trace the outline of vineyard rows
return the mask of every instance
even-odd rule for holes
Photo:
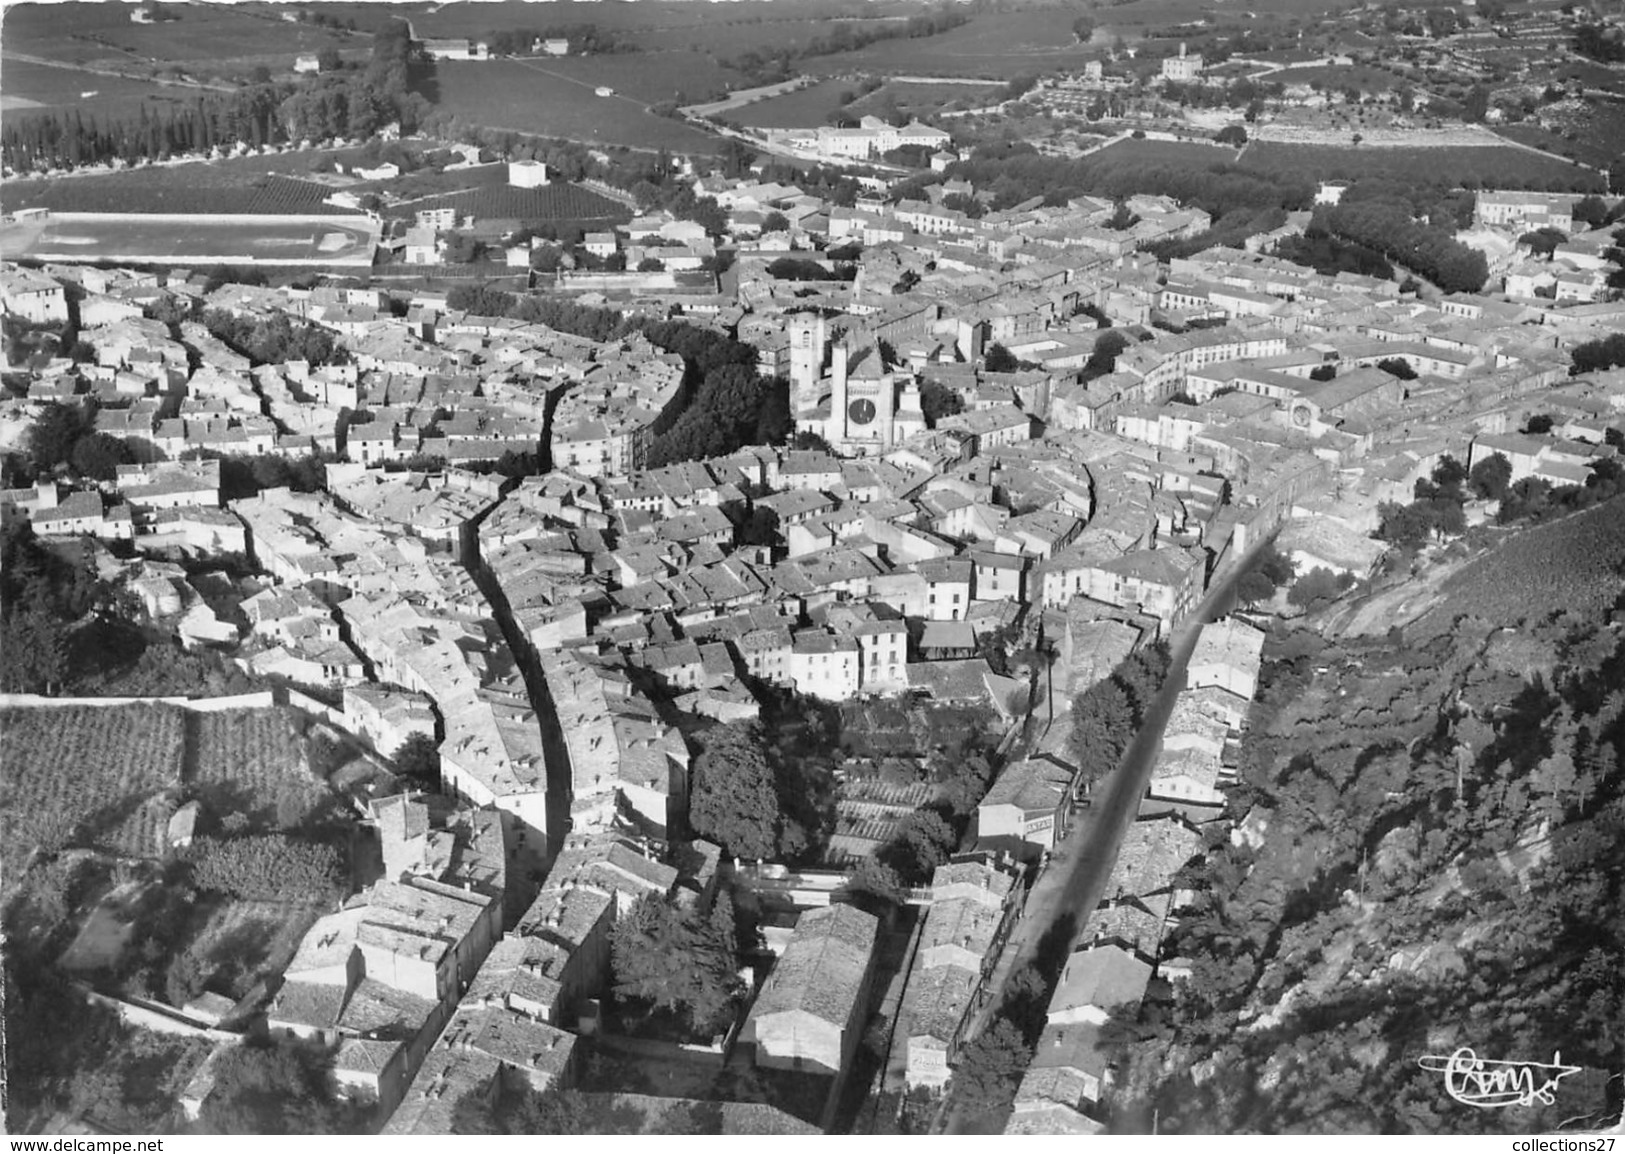
[[[239,811],[257,820],[270,820],[289,804],[308,814],[327,789],[308,769],[303,743],[285,710],[245,710],[199,715],[161,706],[0,710],[0,761],[5,764],[7,789],[0,799],[0,861],[8,878],[18,877],[35,846],[92,848],[125,857],[154,857],[163,852],[168,823],[182,797],[195,793],[215,818]]]
[[[1464,614],[1503,624],[1513,624],[1533,615],[1545,615],[1563,608],[1591,618],[1606,613],[1621,592],[1621,574],[1625,572],[1625,497],[1616,499],[1552,523],[1525,530],[1447,579],[1441,589],[1445,601],[1428,615],[1443,621]]]
[[[208,808],[212,803],[217,812],[234,808],[266,819],[282,797],[291,793],[301,797],[307,811],[325,791],[325,786],[312,775],[308,767],[302,741],[293,729],[289,713],[279,709],[267,710],[242,710],[188,715],[187,779]]]
[[[16,877],[33,848],[41,843],[92,847],[127,856],[153,856],[175,805],[171,793],[181,782],[185,737],[182,713],[174,709],[137,705],[123,708],[83,707],[0,711],[0,759],[6,766],[8,789],[0,810],[0,858],[9,877]]]
[[[623,206],[579,186],[560,183],[534,189],[525,189],[503,186],[477,188],[401,205],[390,211],[411,218],[420,210],[453,206],[459,213],[472,215],[477,221],[488,220],[625,220],[630,215]]]

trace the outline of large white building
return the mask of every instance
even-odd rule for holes
[[[797,134],[791,137],[791,141],[827,157],[838,158],[867,159],[905,147],[919,147],[937,151],[951,144],[951,134],[916,121],[901,127],[892,126],[880,117],[864,116],[856,128],[823,127],[810,134]]]
[[[528,161],[510,161],[508,169],[509,183],[512,187],[529,188],[543,187],[549,183],[546,163],[539,161],[532,160]]]
[[[1165,80],[1179,82],[1190,82],[1199,78],[1203,70],[1203,57],[1199,54],[1187,54],[1186,45],[1181,43],[1178,56],[1166,58],[1161,62],[1161,77]]]
[[[1477,194],[1475,209],[1475,223],[1484,226],[1533,230],[1543,227],[1551,227],[1567,233],[1572,230],[1572,207],[1579,197],[1569,194],[1555,194],[1521,191],[1482,191]]]
[[[31,269],[14,267],[0,272],[0,312],[37,324],[65,323],[68,318],[67,304],[63,287],[49,276]]]

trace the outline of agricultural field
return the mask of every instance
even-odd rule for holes
[[[632,214],[622,205],[585,188],[566,183],[558,183],[535,189],[514,188],[505,184],[481,187],[395,205],[385,210],[386,215],[411,220],[419,210],[455,206],[460,213],[472,215],[477,222],[493,220],[548,221],[626,221]]]
[[[557,61],[503,60],[487,62],[440,62],[436,70],[438,89],[437,110],[472,124],[521,133],[645,149],[666,148],[676,152],[715,153],[721,141],[680,121],[657,117],[648,112],[644,100],[674,99],[680,80],[675,76],[652,80],[644,76],[641,99],[618,90],[608,98],[595,95],[595,84],[617,85],[611,74],[623,70],[636,75],[641,55],[571,62],[567,71]],[[616,66],[600,73],[598,67],[612,61]],[[604,77],[596,80],[579,79],[573,74]]]
[[[351,191],[388,193],[394,201],[382,211],[387,218],[412,219],[419,210],[452,205],[480,220],[499,219],[545,220],[627,220],[631,212],[621,204],[581,186],[559,180],[537,189],[521,189],[508,184],[509,167],[506,161],[469,168],[438,172],[428,169],[397,178],[355,185]]]
[[[0,111],[7,121],[26,118],[31,111],[75,109],[86,119],[128,114],[135,101],[146,101],[149,110],[165,116],[165,109],[189,107],[205,91],[194,87],[92,73],[74,68],[7,58],[0,74]]]
[[[724,113],[723,118],[746,127],[759,128],[815,128],[828,124],[828,114],[843,106],[843,98],[853,94],[856,86],[851,82],[838,79],[828,79],[786,94],[765,99]]]
[[[1464,613],[1498,625],[1515,625],[1533,614],[1544,616],[1568,609],[1596,620],[1606,613],[1620,594],[1625,566],[1625,497],[1616,499],[1551,523],[1519,531],[1502,544],[1445,580],[1439,589],[1444,602],[1427,616],[1449,615],[1444,622]]]
[[[0,710],[0,762],[6,766],[7,790],[0,804],[0,864],[9,878],[17,878],[36,845],[91,847],[126,857],[154,857],[163,850],[163,838],[182,779],[185,732],[182,712],[171,708],[137,705],[122,707],[76,707]]]
[[[132,23],[128,6],[108,3],[24,4],[9,6],[4,13],[3,34],[8,52],[54,61],[120,69],[178,67],[191,76],[229,75],[261,63],[273,68],[290,68],[295,56],[328,47],[344,48],[365,47],[364,38],[320,28],[316,25],[285,22],[267,12],[255,13],[233,4],[189,5],[172,9],[180,19],[153,24]]]
[[[1210,0],[1129,0],[1098,11],[1097,18],[1107,38],[1120,33],[1130,40],[1136,32],[1148,27],[1199,21],[1205,18],[1221,21],[1233,20],[1240,14]],[[1259,0],[1248,4],[1247,13],[1261,15],[1320,16],[1344,7],[1326,0]]]
[[[1066,7],[1035,7],[980,14],[966,24],[934,37],[880,41],[853,52],[814,58],[804,63],[806,70],[820,72],[863,71],[895,75],[984,77],[1002,80],[1066,70],[1078,70],[1099,52],[1078,43],[1071,30],[1077,11]]]
[[[1238,166],[1249,171],[1319,181],[1380,177],[1464,187],[1524,188],[1541,191],[1601,191],[1602,176],[1556,157],[1542,156],[1520,148],[1491,146],[1365,148],[1263,141],[1250,143],[1242,153]]]
[[[809,18],[801,14],[805,9],[800,6],[794,9],[782,9],[775,17],[742,20],[712,19],[701,25],[692,21],[669,26],[642,28],[626,33],[624,38],[646,52],[659,52],[678,47],[724,59],[731,59],[749,52],[763,53],[799,48],[817,38],[828,35],[834,22],[831,18]],[[874,24],[873,19],[851,22],[860,28]],[[684,6],[659,5],[668,12]]]
[[[607,85],[632,102],[647,105],[674,99],[680,105],[723,93],[726,88],[742,84],[742,76],[721,66],[710,53],[675,47],[664,51],[595,56],[498,61],[503,66],[545,70],[545,74],[571,82],[589,92],[599,85]]]
[[[902,81],[891,81],[856,102],[851,110],[858,115],[873,114],[886,115],[893,109],[911,118],[921,118],[941,111],[984,107],[994,102],[1001,90],[1001,86],[960,83],[925,83]]]
[[[328,792],[327,786],[310,771],[303,739],[297,734],[289,710],[277,708],[233,710],[217,713],[187,713],[185,782],[207,812],[216,817],[230,813],[243,813],[258,827],[289,824],[281,819],[298,810],[308,814]]]
[[[601,4],[592,10],[540,8],[530,4],[488,4],[471,15],[468,10],[442,4],[346,3],[342,9],[363,27],[396,13],[411,20],[420,35],[453,36],[589,22],[637,46],[658,49],[695,43],[724,55],[790,43],[827,32],[829,22],[839,19],[899,19],[918,13],[918,4],[907,0],[797,0],[793,6],[770,0],[739,0],[724,8],[687,4]]]
[[[1532,121],[1495,127],[1494,131],[1507,139],[1592,166],[1604,167],[1619,161],[1621,153],[1621,142],[1625,140],[1625,106],[1598,100],[1567,101],[1541,109],[1542,123]]]

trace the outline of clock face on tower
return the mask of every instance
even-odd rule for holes
[[[848,408],[848,415],[851,422],[856,425],[865,425],[874,420],[876,413],[876,407],[873,401],[866,398],[860,398],[851,402]]]

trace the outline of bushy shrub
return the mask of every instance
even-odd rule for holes
[[[246,900],[325,901],[337,896],[340,886],[340,862],[338,853],[330,846],[298,841],[281,833],[224,839],[205,837],[195,840],[190,856],[195,884],[201,889],[215,891]]]

